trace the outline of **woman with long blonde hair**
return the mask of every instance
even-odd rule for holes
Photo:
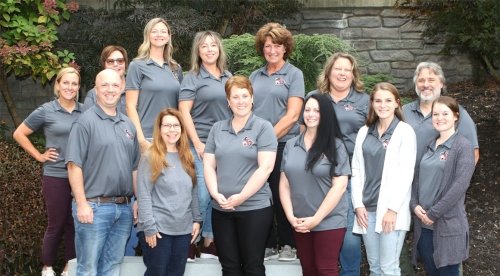
[[[139,218],[138,229],[144,262],[147,268],[145,275],[172,275],[183,275],[185,268],[190,243],[194,242],[200,230],[201,218],[198,206],[197,190],[193,156],[191,152],[187,135],[180,112],[175,109],[169,108],[161,111],[155,120],[152,145],[145,153],[141,160],[138,168],[137,185],[137,197],[139,204]]]
[[[138,138],[141,148],[141,152],[144,152],[150,145],[153,133],[153,125],[156,115],[164,108],[177,108],[180,85],[182,81],[182,68],[172,57],[173,48],[172,43],[172,34],[170,26],[165,19],[159,18],[154,18],[147,23],[144,29],[144,42],[139,46],[138,55],[130,64],[126,78],[126,104],[127,116],[133,121],[138,133]]]

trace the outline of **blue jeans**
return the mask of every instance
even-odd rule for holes
[[[423,228],[417,246],[420,257],[423,260],[425,269],[429,276],[459,276],[459,264],[445,266],[438,269],[435,265],[433,257],[434,250],[433,245],[433,230]]]
[[[375,233],[376,217],[376,212],[368,212],[368,223],[367,234],[362,235],[366,250],[367,258],[369,264],[371,276],[382,275],[401,275],[399,263],[400,255],[405,238],[406,231],[402,230],[396,230],[389,233]]]
[[[77,270],[76,274],[79,276],[92,276],[96,275],[119,276],[120,272],[120,264],[124,258],[125,246],[131,230],[133,216],[130,204],[98,203],[88,202],[93,211],[93,223],[80,223],[77,218],[77,209],[76,204],[73,200],[72,206],[72,210],[75,226],[75,244],[77,259]]]
[[[139,231],[139,238],[143,254],[143,260],[146,267],[147,268],[144,276],[182,276],[184,273],[187,260],[191,236],[190,234],[182,235],[168,235],[160,232],[162,239],[157,239],[157,243],[156,247],[152,248],[148,245],[145,239],[145,235],[143,231]]]
[[[191,150],[194,157],[194,163],[196,172],[196,176],[198,192],[198,198],[200,211],[203,222],[201,232],[201,236],[207,238],[213,239],[212,220],[212,211],[211,198],[205,183],[204,177],[203,164],[203,160],[200,160],[197,154],[195,149],[191,145]]]
[[[361,235],[352,233],[355,218],[351,196],[351,181],[349,180],[346,192],[348,200],[347,227],[343,243],[340,254],[341,271],[340,275],[345,276],[360,276],[361,252]]]
[[[125,251],[125,256],[135,256],[136,254],[135,248],[137,247],[138,243],[139,243],[136,229],[136,225],[132,225],[131,229],[130,236],[127,241]],[[135,200],[135,197],[132,197],[131,204],[131,205],[134,204]]]

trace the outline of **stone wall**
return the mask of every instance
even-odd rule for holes
[[[413,87],[413,74],[417,64],[422,61],[435,61],[442,65],[448,82],[454,82],[472,77],[472,65],[465,55],[458,54],[451,56],[444,56],[439,53],[443,47],[443,41],[435,40],[427,40],[421,37],[422,27],[414,24],[390,6],[395,1],[391,0],[378,0],[372,1],[358,0],[346,1],[351,3],[351,8],[346,8],[345,0],[332,1],[308,0],[303,10],[285,22],[288,28],[297,33],[314,34],[314,33],[333,34],[349,42],[357,50],[364,74],[386,73],[394,78],[393,83],[404,93],[412,93]],[[20,81],[11,77],[9,82],[20,118],[24,118],[34,109],[42,103],[52,99],[52,88],[48,86],[44,88],[30,79]],[[0,98],[0,120],[12,124],[2,97]],[[84,2],[92,2],[96,5],[111,6],[113,0],[80,0]],[[344,7],[336,8],[331,6]],[[336,5],[331,4],[336,1]]]
[[[370,8],[362,7],[356,8],[307,8],[286,22],[287,27],[299,33],[312,34],[316,33],[325,34],[333,34],[350,43],[358,53],[364,74],[386,73],[394,78],[393,83],[403,92],[413,91],[413,74],[418,63],[422,61],[431,61],[438,62],[444,69],[447,82],[454,82],[472,77],[472,64],[466,55],[458,54],[451,56],[445,56],[440,53],[444,46],[443,41],[423,39],[422,34],[423,27],[412,22],[396,10],[389,7],[374,7]]]

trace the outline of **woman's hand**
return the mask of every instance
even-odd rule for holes
[[[195,143],[194,147],[197,154],[200,160],[203,160],[203,156],[205,147],[205,144],[201,142],[196,144]]]
[[[308,233],[320,223],[319,219],[318,221],[314,216],[312,217],[298,218],[298,222],[296,226],[294,228],[296,232],[303,233]]]
[[[199,222],[194,222],[192,228],[192,234],[191,232],[192,238],[190,242],[192,245],[196,240],[196,239],[200,232],[200,228],[201,226]]]
[[[57,160],[59,156],[57,149],[53,148],[48,148],[43,154],[42,153],[38,159],[37,157],[37,161],[44,163],[48,161],[54,162],[57,161]]]
[[[146,236],[145,239],[148,245],[152,248],[156,247],[157,243],[157,238],[160,239],[163,237],[159,234],[161,233],[157,233],[150,236]]]
[[[213,199],[217,201],[217,202],[221,207],[223,209],[227,209],[234,210],[234,208],[228,208],[228,201],[223,194],[217,193],[214,197],[213,195]]]
[[[414,210],[415,215],[422,221],[423,217],[426,215],[426,211],[419,205],[417,205]]]
[[[395,230],[395,226],[397,215],[397,214],[395,211],[388,209],[384,216],[382,220],[382,229],[384,233],[389,233]]]
[[[134,225],[138,223],[138,203],[137,199],[136,199],[133,204],[132,206],[133,216],[133,223]]]
[[[429,226],[433,224],[435,222],[433,221],[432,220],[428,218],[427,214],[424,214],[424,215],[421,220],[424,224]]]
[[[368,228],[368,214],[366,210],[366,208],[362,207],[358,207],[360,208],[356,208],[355,213],[356,211],[356,216],[357,222],[360,226],[366,229]]]
[[[139,142],[141,154],[147,151],[151,145],[151,144],[148,140],[144,139],[145,140],[140,140]]]
[[[243,197],[238,193],[239,194],[234,194],[229,197],[223,207],[221,204],[221,207],[225,209],[235,210],[235,208],[242,204],[244,201]]]

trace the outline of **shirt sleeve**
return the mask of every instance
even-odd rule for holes
[[[44,105],[41,105],[30,114],[24,121],[24,122],[31,130],[35,132],[43,128],[45,123],[46,117],[46,109]]]
[[[217,131],[219,131],[219,128],[220,122],[217,122],[217,123],[213,125],[208,136],[207,140],[205,144],[205,148],[204,152],[212,154],[215,154],[215,146],[216,148],[215,141],[215,136]]]
[[[126,86],[125,90],[140,90],[141,88],[142,75],[139,64],[135,61],[132,61],[129,66],[126,77]]]
[[[85,111],[87,110],[94,105],[95,105],[96,101],[96,91],[94,87],[93,89],[92,89],[88,91],[85,99],[83,105],[83,110]]]
[[[65,160],[65,164],[72,162],[79,167],[82,168],[86,160],[87,156],[87,152],[90,135],[89,130],[85,128],[83,124],[77,121],[77,122],[73,123],[69,136],[68,141],[66,152]]]
[[[304,79],[302,71],[297,68],[293,68],[295,69],[290,79],[291,81],[288,90],[289,93],[288,98],[293,97],[297,97],[304,98],[305,92],[305,88]]]
[[[257,147],[258,151],[272,151],[276,152],[277,150],[277,146],[278,144],[276,135],[272,126],[268,121],[263,121],[263,123],[261,127],[262,128],[257,139]],[[206,152],[206,147],[205,150]]]
[[[183,80],[180,87],[179,100],[180,101],[186,101],[195,100],[197,88],[196,85],[196,77],[193,72],[189,72]]]
[[[458,125],[458,132],[460,133],[468,139],[471,143],[474,149],[479,147],[477,135],[477,131],[476,126],[474,122],[466,110],[461,106],[460,107],[459,111],[460,113],[460,117]]]
[[[351,168],[349,162],[349,158],[345,145],[341,139],[336,138],[335,143],[336,141],[336,154],[337,152],[336,160],[337,164],[335,167],[333,176],[350,176],[351,174]]]
[[[151,181],[151,169],[148,158],[148,155],[145,155],[139,162],[137,177],[137,191],[138,211],[138,215],[139,223],[141,227],[144,231],[146,236],[150,236],[159,232],[156,225],[156,222],[153,215],[153,209],[151,195],[154,185]]]

